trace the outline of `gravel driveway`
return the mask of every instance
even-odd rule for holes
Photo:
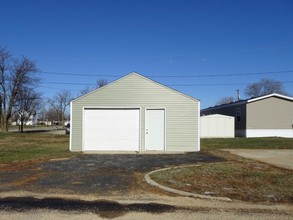
[[[144,174],[154,169],[172,166],[213,162],[221,161],[222,159],[197,152],[198,153],[150,155],[143,155],[139,154],[135,155],[82,155],[71,158],[66,158],[62,160],[48,161],[30,164],[0,165],[0,192],[15,191],[20,190],[34,192],[59,193],[81,194],[110,195],[121,195],[128,194],[133,188],[137,187],[137,174]]]

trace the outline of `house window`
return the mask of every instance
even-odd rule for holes
[[[241,121],[241,109],[239,108],[237,108],[236,113],[236,121],[239,122]]]

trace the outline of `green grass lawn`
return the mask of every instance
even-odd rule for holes
[[[55,158],[66,157],[74,155],[69,150],[69,135],[56,135],[48,133],[0,133],[0,163],[18,162],[23,161],[43,160]]]
[[[205,139],[201,139],[201,150],[205,150],[226,149],[293,149],[293,138],[277,138],[274,137],[270,138],[225,138]]]

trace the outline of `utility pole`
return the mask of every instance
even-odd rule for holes
[[[240,101],[240,90],[238,89],[236,90],[237,94],[237,101]]]

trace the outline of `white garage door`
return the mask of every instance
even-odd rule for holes
[[[84,151],[139,151],[139,109],[84,109],[84,130],[83,135]]]

